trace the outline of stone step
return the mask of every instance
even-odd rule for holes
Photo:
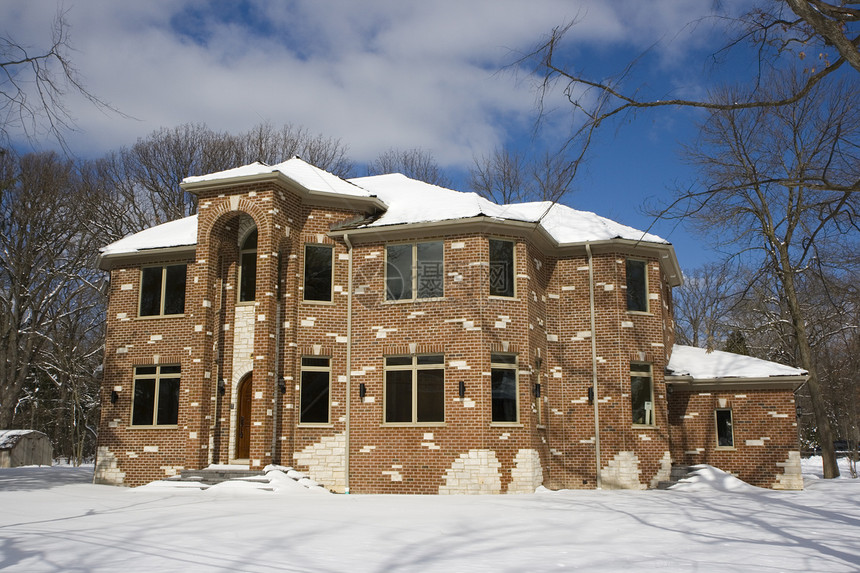
[[[254,481],[266,481],[262,472],[254,470],[238,469],[201,469],[197,470],[183,470],[179,476],[173,478],[173,480],[180,481],[194,481],[209,485],[213,485],[233,479],[254,479]]]
[[[691,470],[690,466],[677,464],[679,465],[673,465],[670,474],[670,479],[658,482],[656,489],[661,490],[666,490],[670,488],[681,480],[685,478],[690,474]]]

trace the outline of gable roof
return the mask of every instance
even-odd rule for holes
[[[716,389],[742,386],[785,387],[795,388],[807,379],[808,373],[804,370],[774,362],[718,350],[709,351],[702,348],[674,344],[670,359],[666,369],[666,381],[703,389]]]

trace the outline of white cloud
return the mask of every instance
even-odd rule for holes
[[[577,16],[583,20],[569,37],[572,45],[631,43],[645,31],[652,37],[670,34],[704,9],[700,1],[670,2],[641,2],[495,1],[465,2],[453,0],[416,2],[372,1],[231,3],[167,0],[120,2],[101,0],[68,5],[68,19],[72,26],[75,63],[90,90],[136,120],[106,114],[77,98],[68,99],[81,131],[68,137],[74,151],[87,157],[128,144],[160,127],[203,121],[215,130],[240,131],[262,121],[299,124],[315,132],[342,138],[357,161],[368,161],[389,147],[430,149],[442,165],[467,166],[475,153],[485,152],[504,140],[509,125],[526,125],[536,99],[529,83],[498,71],[556,26]],[[49,16],[56,8],[54,0],[32,0],[0,7],[0,19],[20,42],[43,46],[48,36]],[[250,7],[251,14],[228,22],[216,12],[219,6]],[[688,40],[681,39],[670,48],[676,50]]]

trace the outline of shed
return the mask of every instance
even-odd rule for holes
[[[6,468],[30,465],[52,465],[52,445],[48,436],[40,431],[21,429],[13,430],[0,430],[0,468]]]

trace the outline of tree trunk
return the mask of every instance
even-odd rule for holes
[[[835,478],[840,476],[835,451],[833,434],[823,397],[813,358],[812,352],[806,328],[805,320],[797,296],[794,278],[794,272],[788,263],[788,254],[784,248],[780,248],[779,253],[782,260],[782,272],[785,297],[789,310],[800,355],[801,365],[807,371],[809,376],[807,383],[813,408],[823,460],[823,475],[825,479]]]

